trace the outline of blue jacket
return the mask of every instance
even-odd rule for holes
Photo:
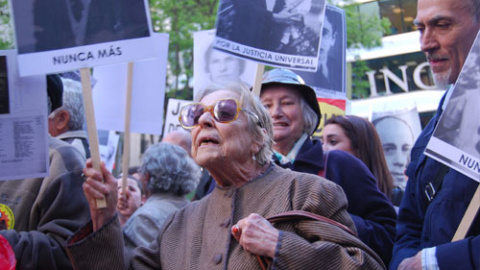
[[[436,255],[440,269],[480,269],[480,217],[477,215],[466,239],[450,243],[472,197],[478,186],[477,182],[452,169],[445,174],[442,186],[433,201],[429,204],[425,194],[425,186],[435,178],[442,164],[424,155],[424,151],[442,112],[441,107],[443,97],[436,114],[422,132],[411,151],[411,162],[408,167],[406,173],[409,178],[404,196],[400,207],[397,226],[397,235],[390,269],[396,269],[402,260],[414,256],[424,248],[437,246]]]
[[[296,171],[314,174],[318,175],[319,171],[324,170],[325,178],[329,179],[342,187],[346,195],[348,202],[348,210],[354,222],[360,239],[376,252],[382,259],[387,266],[391,258],[391,254],[395,232],[396,213],[388,198],[379,190],[376,184],[376,179],[366,166],[357,158],[347,152],[336,150],[328,153],[326,168],[323,153],[321,141],[307,139],[302,146],[293,163],[281,165],[276,157],[273,158],[277,164],[283,167]]]

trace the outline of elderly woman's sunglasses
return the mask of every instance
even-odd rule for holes
[[[224,123],[228,123],[233,121],[237,119],[240,110],[242,110],[235,99],[220,99],[210,106],[206,106],[201,103],[193,103],[183,106],[180,112],[179,121],[183,128],[187,129],[191,129],[199,124],[199,119],[205,112],[209,112],[217,122]]]

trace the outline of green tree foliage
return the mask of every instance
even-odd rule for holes
[[[218,5],[219,0],[150,0],[150,12],[154,31],[169,33],[169,51],[168,60],[169,70],[167,80],[167,89],[171,90],[167,96],[182,99],[192,99],[192,89],[191,80],[193,76],[193,33],[200,30],[214,29]]]
[[[13,35],[13,30],[12,26],[10,22],[10,13],[9,9],[8,0],[0,0],[0,50],[12,49],[14,48]]]
[[[358,3],[357,5],[350,5],[343,7],[346,15],[347,33],[347,48],[371,48],[381,46],[381,39],[383,35],[389,33],[389,28],[391,24],[388,18],[379,18],[378,14],[370,14],[360,11]]]
[[[388,18],[380,18],[378,14],[369,14],[360,10],[360,5],[356,4],[352,4],[343,7],[346,16],[347,38],[347,48],[370,48],[382,46],[382,38],[385,34],[389,34],[391,23]],[[352,98],[363,98],[368,97],[369,91],[369,83],[365,73],[370,70],[366,63],[366,62],[359,60],[352,64]]]

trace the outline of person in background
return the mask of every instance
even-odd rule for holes
[[[479,183],[453,169],[447,167],[424,154],[425,149],[451,94],[452,87],[449,87],[439,105],[436,113],[417,139],[411,151],[411,159],[406,171],[408,178],[406,189],[399,211],[396,240],[393,251],[393,257],[390,269],[480,269],[480,214],[475,217],[465,238],[457,241],[451,242]],[[430,64],[435,83],[440,88],[446,89],[450,85],[455,84],[468,54],[480,28],[480,0],[457,1],[453,0],[419,0],[417,4],[417,15],[414,21],[420,33],[420,46]],[[428,188],[434,186],[435,190]]]
[[[127,221],[123,228],[125,243],[126,247],[133,250],[135,247],[142,246],[146,247],[153,241],[169,215],[178,210],[186,206],[190,201],[184,196],[196,189],[200,176],[200,168],[184,149],[177,145],[162,142],[150,146],[142,156],[142,164],[139,171],[140,175],[140,180],[146,193],[146,200],[143,206],[137,209]]]
[[[131,176],[132,176],[138,180],[140,177],[139,171],[140,167],[141,166],[130,166],[128,169],[128,175]]]
[[[123,192],[122,175],[118,179],[118,196],[117,207],[119,220],[122,227],[126,222],[133,214],[133,213],[145,203],[146,197],[143,191],[143,188],[140,180],[131,175],[127,175],[127,185],[123,194]]]
[[[376,129],[381,141],[386,161],[391,174],[394,180],[394,186],[405,189],[407,179],[405,173],[406,168],[409,162],[409,157],[415,138],[411,127],[406,121],[399,117],[392,115],[388,115],[376,119],[372,122]]]
[[[167,134],[162,138],[162,142],[168,143],[180,146],[181,147],[191,156],[192,138],[190,133],[182,129],[178,130],[176,130],[171,132]]]
[[[90,157],[90,152],[87,134],[84,129],[85,117],[83,102],[82,90],[80,82],[69,79],[62,79],[64,89],[63,96],[63,105],[50,113],[48,117],[48,127],[50,135],[69,143],[78,149],[84,155],[85,159]]]
[[[64,241],[90,219],[88,204],[82,190],[83,179],[81,170],[85,165],[85,160],[77,149],[69,144],[49,136],[48,140],[49,166],[49,175],[45,177],[4,181],[0,181],[0,207],[2,214],[2,220],[6,220],[7,228],[0,229],[0,235],[7,239],[14,251],[17,262],[16,270],[36,269],[40,270],[63,269],[73,269],[71,264],[63,247]],[[62,97],[63,87],[59,75],[47,75],[48,113],[62,106]]]
[[[347,116],[338,116],[334,115],[325,122],[322,134],[323,150],[326,152],[333,150],[342,150],[348,152],[361,160],[371,171],[377,180],[377,185],[384,194],[391,199],[392,203],[397,207],[400,203],[402,194],[400,189],[393,187],[393,179],[388,168],[383,151],[382,145],[379,136],[372,123],[365,119],[360,117],[351,115]]]
[[[256,254],[273,260],[273,267],[283,269],[382,269],[383,265],[380,258],[353,235],[330,223],[303,219],[297,223],[271,224],[265,217],[291,210],[303,210],[329,218],[355,231],[355,227],[346,210],[347,202],[341,188],[335,184],[315,175],[299,173],[283,169],[271,162],[272,152],[272,125],[268,114],[259,100],[241,83],[214,88],[208,88],[196,95],[195,102],[184,106],[180,113],[182,126],[192,130],[192,156],[199,165],[209,170],[217,184],[213,192],[203,199],[189,204],[169,217],[153,242],[146,248],[136,249],[130,262],[126,263],[120,227],[115,214],[115,180],[104,166],[98,172],[89,161],[84,171],[87,177],[84,187],[85,193],[91,204],[92,221],[67,242],[67,251],[77,269],[166,269],[261,269]],[[106,209],[96,209],[95,199],[105,195],[108,205]]]
[[[328,156],[324,155],[321,142],[310,138],[318,126],[321,114],[314,90],[304,83],[303,79],[292,71],[285,69],[274,69],[264,73],[260,97],[263,104],[267,109],[273,122],[274,150],[273,158],[276,164],[292,170],[318,175],[323,175],[328,179],[340,185],[345,192],[348,202],[348,211],[355,223],[359,238],[380,255],[386,265],[390,261],[395,231],[396,213],[388,198],[378,189],[376,179],[362,161],[347,152],[341,151],[329,151]]]

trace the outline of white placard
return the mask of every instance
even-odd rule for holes
[[[219,50],[233,54],[246,59],[250,59],[264,64],[300,70],[316,71],[320,44],[322,27],[326,0],[301,0],[271,1],[246,0],[239,1],[223,0],[219,4],[216,25],[217,32],[213,46]]]
[[[182,100],[170,98],[168,102],[168,103],[165,120],[164,132],[163,134],[165,135],[171,132],[176,130],[183,129],[179,122],[178,118],[179,118],[181,108],[185,105],[190,103],[193,101]]]
[[[155,43],[156,55],[160,56],[155,59],[135,62],[133,70],[132,101],[131,124],[130,128],[131,132],[162,135],[163,121],[162,123],[165,92],[166,70],[168,51],[168,34],[155,33],[153,36]],[[125,121],[125,111],[127,84],[127,64],[119,64],[93,68],[93,77],[97,80],[93,91],[93,101],[96,118],[97,128],[107,130],[124,131]]]
[[[46,79],[45,75],[20,78],[17,72],[16,52],[12,50],[7,51],[0,51],[0,159],[0,180],[8,180],[29,178],[46,177],[49,173],[48,146],[47,102]]]
[[[20,74],[22,76],[38,74],[55,73],[100,65],[119,63],[150,58],[154,56],[153,42],[150,37],[152,32],[147,1],[108,0],[96,1],[77,0],[73,1],[53,0],[24,0],[20,1],[10,1],[14,25]]]
[[[453,91],[448,100],[434,132],[425,150],[425,154],[466,175],[476,181],[480,182],[480,90],[480,79],[478,75],[480,72],[480,39],[478,33],[476,38],[468,55],[461,72],[453,88],[447,91]]]
[[[250,87],[253,85],[255,78],[255,70],[258,63],[243,59],[230,54],[213,49],[213,41],[215,37],[215,29],[211,30],[199,31],[194,33],[194,96],[201,90],[212,84],[220,84],[220,85],[237,81],[244,83]]]

